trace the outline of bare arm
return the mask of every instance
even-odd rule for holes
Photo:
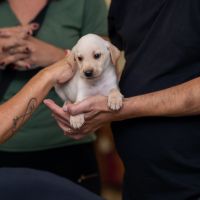
[[[51,66],[42,70],[27,83],[15,96],[5,103],[0,106],[0,142],[2,143],[14,134],[18,128],[19,128],[27,121],[49,91],[54,85],[57,82],[61,83],[66,81],[70,79],[73,74],[72,59],[70,57],[66,58]],[[70,61],[72,63],[69,63],[69,59]]]
[[[125,103],[124,110],[122,110],[122,117],[125,118],[141,117],[150,116],[167,116],[172,117],[181,116],[196,115],[200,114],[200,78],[195,78],[195,79],[179,85],[170,88],[155,92],[137,96],[125,99]]]
[[[81,113],[85,113],[85,123],[79,132],[82,136],[75,134],[74,136],[72,132],[77,132],[76,130],[72,130],[68,135],[74,138],[79,139],[86,134],[96,130],[107,122],[123,120],[133,118],[153,116],[166,116],[171,117],[196,115],[200,114],[200,77],[187,82],[170,88],[142,95],[132,97],[124,99],[123,107],[120,111],[116,112],[109,110],[107,103],[107,98],[102,96],[91,97],[85,100],[78,104],[69,104],[67,108],[69,113],[73,115],[76,115]],[[67,130],[72,127],[69,126],[68,119],[62,109],[57,106],[53,101],[46,100],[45,104],[51,109],[59,125],[65,132],[67,135]]]

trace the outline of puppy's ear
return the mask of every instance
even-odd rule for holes
[[[113,65],[116,65],[118,60],[120,56],[120,52],[119,49],[112,44],[110,42],[106,41],[106,45],[108,49],[110,52],[111,58],[111,62],[112,60]]]

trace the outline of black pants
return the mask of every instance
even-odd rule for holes
[[[88,143],[86,144],[74,145],[66,147],[58,148],[53,149],[49,150],[30,152],[8,152],[0,151],[0,167],[16,167],[31,168],[41,170],[48,171],[69,179],[74,182],[79,184],[84,187],[93,192],[100,194],[100,181],[96,159],[93,147],[93,144]]]
[[[51,173],[31,169],[21,168],[0,168],[0,198],[3,200],[57,200],[55,199],[62,200],[102,200],[100,197],[88,191],[64,178],[55,175]]]

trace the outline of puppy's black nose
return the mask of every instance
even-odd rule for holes
[[[84,70],[84,75],[89,78],[93,76],[93,70],[86,70],[85,72]]]

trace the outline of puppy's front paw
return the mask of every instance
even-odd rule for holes
[[[108,107],[113,110],[118,110],[122,107],[123,97],[120,92],[111,92],[108,97]]]
[[[80,114],[75,116],[70,116],[70,124],[74,129],[78,129],[83,125],[85,120],[84,119],[84,114]]]

